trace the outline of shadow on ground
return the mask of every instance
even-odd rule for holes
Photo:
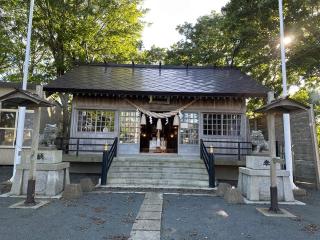
[[[8,206],[21,200],[22,199],[4,198],[0,198],[0,215],[1,225],[0,223],[1,240],[17,239],[34,240],[62,240],[67,239],[86,240],[90,239],[115,240],[124,240],[128,239],[134,221],[144,198],[144,194],[109,194],[89,193],[84,195],[81,199],[71,201],[55,200],[48,205],[36,210],[26,209],[9,209]]]
[[[275,239],[288,239],[292,240],[311,239],[320,239],[320,192],[311,192],[308,197],[304,199],[309,205],[303,206],[281,206],[297,216],[297,218],[274,218],[266,217],[257,212],[255,205],[231,205],[226,203],[222,198],[206,196],[187,196],[165,195],[164,200],[164,208],[162,216],[162,225],[161,240],[191,240],[214,239],[229,240],[252,239],[266,239],[270,240]]]

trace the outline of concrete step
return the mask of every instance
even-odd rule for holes
[[[216,193],[216,188],[203,187],[197,186],[196,187],[190,186],[178,186],[180,187],[172,186],[160,185],[144,184],[138,185],[132,186],[134,185],[118,184],[107,184],[109,185],[97,187],[95,191],[101,192],[105,192],[109,193],[110,191],[114,192],[119,191],[117,192],[122,192],[126,191],[129,192],[133,191],[137,192],[159,192],[157,191],[168,193],[179,193],[184,194],[182,193],[191,194],[210,194],[215,195]]]
[[[112,166],[117,167],[137,167],[141,166],[146,167],[166,167],[185,168],[197,168],[201,169],[206,167],[205,166],[203,163],[195,163],[175,162],[163,162],[159,161],[155,162],[145,161],[114,161],[112,164]]]
[[[122,155],[115,157],[119,160],[138,159],[142,159],[140,160],[146,159],[150,159],[159,161],[160,160],[180,160],[178,161],[185,160],[198,160],[200,159],[199,156],[179,156],[175,154],[164,155],[146,154],[139,154],[137,155]]]
[[[158,156],[140,156],[136,157],[119,157],[114,160],[108,173],[107,186],[129,186],[134,187],[139,186],[160,187],[158,186],[182,188],[183,187],[192,187],[196,188],[201,187],[208,188],[208,175],[204,163],[199,159],[182,159],[178,157]]]
[[[138,179],[132,178],[118,178],[114,179],[112,178],[108,178],[107,181],[107,185],[111,184],[115,184],[136,185],[140,185],[167,186],[173,186],[177,187],[181,186],[188,187],[208,187],[208,181],[200,180],[180,179],[148,179],[136,178]]]
[[[198,174],[202,174],[207,175],[207,170],[204,168],[186,168],[166,167],[158,167],[142,166],[138,166],[132,167],[128,166],[124,167],[111,165],[111,169],[110,167],[109,173],[113,173],[113,172],[117,173],[124,172],[139,172],[158,173],[168,173],[177,174],[181,173]]]
[[[161,162],[159,161],[166,162],[164,161],[171,162],[204,162],[199,158],[192,158],[186,159],[188,158],[180,158],[174,157],[176,158],[160,157],[126,157],[128,158],[121,157],[117,157],[113,159],[116,161],[146,161]]]
[[[162,173],[156,172],[151,172],[153,173],[147,172],[132,172],[130,171],[126,172],[120,171],[122,172],[115,172],[113,171],[108,173],[108,177],[111,179],[124,178],[134,178],[139,179],[137,178],[148,179],[184,179],[201,180],[208,181],[208,174],[204,174],[184,173],[176,173],[160,172]]]

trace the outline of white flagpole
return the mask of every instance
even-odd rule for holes
[[[284,137],[285,149],[285,154],[286,170],[289,171],[290,175],[290,182],[292,186],[293,189],[297,188],[293,181],[293,166],[292,151],[291,134],[290,119],[290,115],[288,114],[283,114]],[[279,7],[280,29],[280,39],[281,55],[282,77],[283,97],[286,97],[288,95],[287,90],[287,85],[286,64],[285,50],[284,35],[283,10],[283,7],[282,0],[279,0]]]
[[[16,140],[14,158],[13,177],[9,180],[12,182],[16,172],[16,166],[21,163],[21,158],[23,142],[24,133],[25,111],[25,107],[19,107],[18,114],[17,130],[16,135]],[[34,4],[34,0],[30,0],[30,7],[28,25],[27,37],[27,41],[25,57],[23,72],[23,77],[22,90],[26,90],[27,88],[28,72],[29,68],[30,52],[31,39],[32,25],[33,14]]]

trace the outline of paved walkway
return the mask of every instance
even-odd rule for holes
[[[160,240],[161,220],[162,213],[163,197],[162,193],[149,193],[151,192],[145,194],[145,198],[139,212],[135,222],[133,225],[132,229],[129,240]]]

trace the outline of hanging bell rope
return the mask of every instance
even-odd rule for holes
[[[176,110],[168,112],[162,113],[158,113],[149,111],[139,106],[127,99],[125,99],[128,103],[141,112],[146,115],[150,117],[152,117],[160,119],[164,118],[168,118],[172,116],[174,116],[178,114],[182,111],[190,106],[198,100],[199,99],[195,99],[184,106],[181,107]]]

